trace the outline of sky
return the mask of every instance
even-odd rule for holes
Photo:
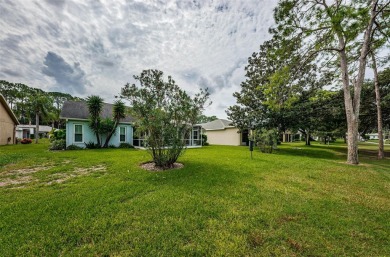
[[[141,0],[122,1],[116,0],[39,0],[35,1],[17,0],[0,0],[0,79],[12,82],[18,82],[47,91],[58,91],[81,97],[92,95],[99,95],[107,102],[114,102],[114,96],[120,94],[120,89],[127,83],[134,83],[133,75],[139,75],[143,69],[158,69],[164,72],[165,76],[171,75],[178,85],[189,93],[194,95],[201,88],[209,88],[212,104],[206,108],[205,115],[215,115],[220,118],[226,118],[225,110],[236,102],[233,93],[240,90],[240,83],[245,80],[245,67],[249,56],[259,49],[260,44],[271,37],[267,30],[274,24],[272,12],[278,1],[274,0]]]

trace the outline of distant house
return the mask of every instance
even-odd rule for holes
[[[16,117],[2,95],[0,93],[0,145],[10,144],[14,144],[16,140],[15,139],[15,131],[16,127],[19,123]]]
[[[75,145],[85,148],[85,143],[88,143],[92,142],[97,143],[96,136],[89,126],[89,111],[86,102],[80,101],[66,101],[64,104],[59,118],[66,120],[66,146]],[[120,121],[116,131],[110,139],[109,145],[113,145],[118,146],[122,143],[126,143],[133,144],[133,125],[132,127],[133,118],[126,114],[126,117]],[[108,118],[112,118],[113,112],[113,104],[104,103],[103,105],[101,117],[103,119]],[[106,138],[103,136],[101,141],[105,142]]]
[[[35,125],[18,125],[16,128],[16,137],[19,138],[29,138],[32,136],[30,135],[35,135],[35,131],[36,127]],[[51,126],[47,126],[39,125],[38,134],[42,136],[46,136],[52,129],[52,127]]]
[[[207,143],[214,145],[232,145],[236,146],[243,145],[248,145],[249,140],[248,135],[248,130],[245,130],[241,133],[238,128],[232,125],[232,121],[227,120],[223,119],[219,119],[206,123],[198,124],[202,127],[203,133],[207,135]]]
[[[366,134],[370,140],[378,140],[379,138],[379,134],[377,133],[369,133],[371,134]]]

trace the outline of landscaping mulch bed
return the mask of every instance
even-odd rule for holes
[[[150,171],[157,172],[170,170],[175,169],[180,169],[184,167],[185,166],[181,163],[174,163],[173,167],[168,169],[164,169],[160,167],[156,166],[154,162],[145,162],[147,163],[143,163],[139,166],[143,169]]]

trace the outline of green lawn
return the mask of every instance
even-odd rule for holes
[[[306,148],[302,143],[283,144],[276,154],[265,154],[254,152],[252,161],[247,147],[210,146],[199,149],[189,149],[180,160],[186,166],[182,169],[155,173],[142,170],[137,166],[142,162],[149,160],[148,154],[143,150],[120,149],[65,151],[49,152],[46,143],[35,145],[0,146],[0,256],[201,256],[390,256],[390,158],[379,161],[375,159],[376,144],[361,144],[361,166],[352,166],[345,164],[345,146],[341,144],[326,146],[318,144]]]

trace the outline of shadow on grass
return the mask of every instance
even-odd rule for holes
[[[345,158],[346,154],[346,149],[336,145],[335,146],[329,145],[323,145],[313,144],[310,146],[289,144],[281,147],[278,151],[277,154],[293,156],[300,157],[305,157],[318,159],[337,160]]]
[[[326,145],[315,143],[310,146],[301,145],[287,144],[282,147],[278,150],[278,154],[285,155],[300,157],[305,157],[319,159],[333,160],[337,160],[346,161],[347,157],[347,147],[345,144],[337,143],[333,145]],[[390,152],[385,150],[385,159],[381,160],[377,160],[378,151],[375,149],[368,149],[363,145],[359,145],[359,159],[362,161],[368,161],[372,164],[385,167],[389,167],[388,163],[390,156]]]

